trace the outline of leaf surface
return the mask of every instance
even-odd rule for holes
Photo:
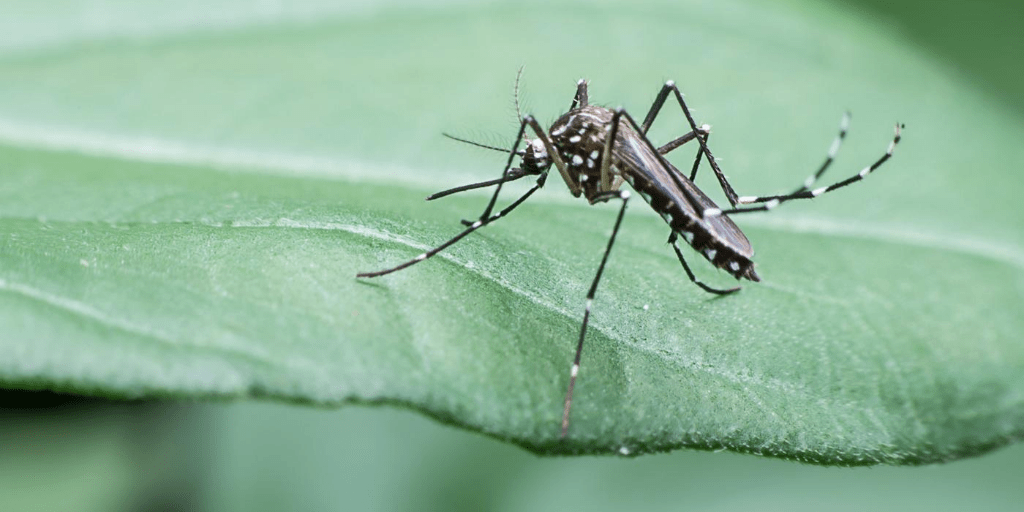
[[[514,4],[295,4],[272,11],[224,0],[212,6],[185,4],[172,13],[158,2],[126,4],[83,26],[93,12],[68,9],[5,17],[0,26],[40,28],[0,30],[0,358],[0,378],[6,387],[59,389],[105,396],[233,397],[262,396],[324,404],[363,402],[396,404],[545,453],[642,453],[682,447],[737,450],[826,464],[925,463],[975,455],[1019,438],[1024,429],[1024,318],[1024,211],[1019,207],[1022,122],[927,58],[865,23],[800,1],[770,8],[750,2],[609,4],[545,3],[544,13]],[[854,174],[885,152],[896,120],[908,125],[893,161],[856,187],[764,214],[735,217],[755,246],[762,283],[748,283],[739,295],[714,299],[690,284],[665,242],[669,229],[646,205],[633,201],[597,296],[575,400],[570,440],[558,442],[561,405],[586,293],[614,220],[615,206],[591,207],[568,196],[558,178],[509,217],[425,263],[381,279],[357,280],[354,273],[396,265],[449,238],[482,209],[487,196],[475,192],[424,204],[428,192],[499,176],[504,156],[444,140],[443,131],[508,146],[516,128],[511,86],[516,68],[526,63],[522,100],[544,122],[568,107],[577,77],[590,78],[592,101],[643,115],[664,80],[676,79],[700,121],[714,124],[713,146],[739,194],[780,193],[798,185],[821,162],[843,110],[855,113],[850,135],[829,175],[835,180]],[[685,132],[679,110],[668,104],[651,137],[661,142]],[[720,287],[731,283],[692,256],[699,277]],[[687,169],[694,153],[685,146],[673,158]],[[696,182],[720,199],[711,175]]]

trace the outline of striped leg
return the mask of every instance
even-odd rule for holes
[[[790,194],[771,196],[746,196],[741,198],[740,202],[745,204],[758,203],[764,203],[757,206],[736,208],[724,210],[713,208],[704,210],[701,216],[706,217],[728,214],[767,211],[776,207],[781,203],[797,199],[806,199],[813,198],[846,186],[861,180],[878,168],[890,158],[901,139],[901,131],[904,125],[896,124],[894,137],[890,143],[885,154],[872,164],[853,176],[826,186],[810,190],[805,190]]]
[[[840,124],[840,128],[828,151],[826,159],[816,172],[808,177],[803,183],[802,186],[790,193],[793,194],[809,190],[820,178],[831,165],[846,135],[851,116],[850,112],[846,111],[844,114]],[[739,197],[739,201],[742,205],[747,197]]]
[[[624,216],[630,193],[626,191],[611,191],[596,196],[594,202],[604,202],[614,199],[620,199],[622,204],[602,259],[587,295],[585,310],[573,364],[571,368],[570,380],[564,403],[561,437],[565,438],[568,432],[570,411],[575,383],[579,372],[582,350],[591,310],[596,291]]]
[[[517,155],[517,151],[519,144],[523,139],[526,129],[532,118],[524,118],[504,169],[497,183],[497,187],[486,208],[477,221],[473,222],[463,231],[451,239],[437,247],[419,255],[411,260],[394,267],[379,271],[358,273],[356,277],[366,277],[370,278],[385,275],[406,268],[431,257],[457,242],[470,233],[496,220],[511,211],[525,200],[544,184],[546,174],[541,174],[536,185],[514,202],[496,215],[491,215],[502,186],[508,180],[512,162]]]
[[[485,219],[475,221],[469,224],[467,228],[457,235],[444,243],[432,249],[417,256],[411,260],[394,267],[380,271],[358,273],[356,277],[363,277],[370,278],[384,275],[398,271],[425,260],[439,253],[474,231],[495,221],[505,216],[521,204],[544,185],[547,175],[545,172],[538,179],[536,184],[532,187],[522,196],[505,208],[497,213],[490,216]]]

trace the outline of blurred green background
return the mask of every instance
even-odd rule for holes
[[[594,458],[542,459],[503,443],[441,425],[415,413],[387,408],[357,407],[329,410],[273,403],[117,403],[31,392],[10,392],[0,396],[0,510],[546,510],[551,509],[616,510],[636,508],[650,510],[1020,510],[1024,503],[1024,447],[1015,444],[986,456],[945,465],[914,468],[823,468],[730,453],[678,452],[635,459]],[[1024,10],[1013,1],[927,1],[835,0],[835,8],[872,19],[925,50],[1017,114],[1024,117],[1024,77],[1017,58],[1024,45],[1018,26]]]

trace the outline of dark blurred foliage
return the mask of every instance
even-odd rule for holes
[[[947,0],[840,0],[851,8],[865,14],[898,32],[930,53],[934,57],[1020,113],[1024,115],[1024,69],[1021,65],[1021,56],[1024,51],[1024,36],[1019,25],[1024,19],[1024,3],[1004,0],[977,0],[969,1]]]
[[[146,401],[115,401],[43,391],[1,390],[0,395],[0,510],[137,511],[152,512],[193,509],[200,505],[205,478],[201,468],[205,466],[204,443],[208,438],[198,426],[210,417],[187,405]]]

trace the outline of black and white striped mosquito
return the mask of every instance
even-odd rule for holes
[[[448,241],[395,267],[380,271],[359,273],[356,277],[376,277],[400,270],[432,257],[474,231],[507,215],[543,186],[553,164],[574,197],[584,196],[591,204],[616,200],[622,203],[602,258],[587,294],[584,313],[563,408],[561,438],[567,435],[574,386],[579,372],[582,350],[595,294],[624,215],[631,192],[619,189],[625,181],[669,224],[671,230],[668,240],[690,281],[710,293],[724,295],[739,291],[741,287],[718,289],[704,284],[695,277],[677,243],[680,237],[716,267],[724,270],[737,279],[760,280],[752,262],[753,250],[749,241],[729,215],[771,210],[786,201],[813,198],[862,180],[889,159],[900,140],[901,124],[896,124],[895,135],[884,154],[873,163],[854,175],[826,186],[811,188],[831,164],[845,136],[849,120],[849,113],[843,116],[839,132],[832,144],[822,165],[791,193],[765,196],[738,196],[720,168],[708,146],[710,126],[696,124],[679,90],[671,80],[665,83],[640,125],[622,107],[614,110],[589,104],[587,82],[581,79],[569,110],[545,131],[531,115],[522,116],[519,130],[511,151],[449,136],[454,139],[481,147],[509,153],[509,158],[499,179],[457,187],[429,196],[429,200],[472,189],[497,186],[482,214],[474,221],[462,221],[468,227]],[[674,95],[690,127],[689,132],[660,147],[655,147],[646,135],[669,95]],[[693,183],[700,164],[705,159],[709,163],[731,207],[722,210]],[[495,205],[503,185],[526,176],[538,176],[535,185],[505,208],[494,214]],[[699,146],[690,175],[686,177],[663,156],[693,139]],[[537,136],[527,140],[527,127]],[[520,158],[519,167],[512,166],[516,156]],[[522,151],[519,146],[525,139],[526,145]]]

